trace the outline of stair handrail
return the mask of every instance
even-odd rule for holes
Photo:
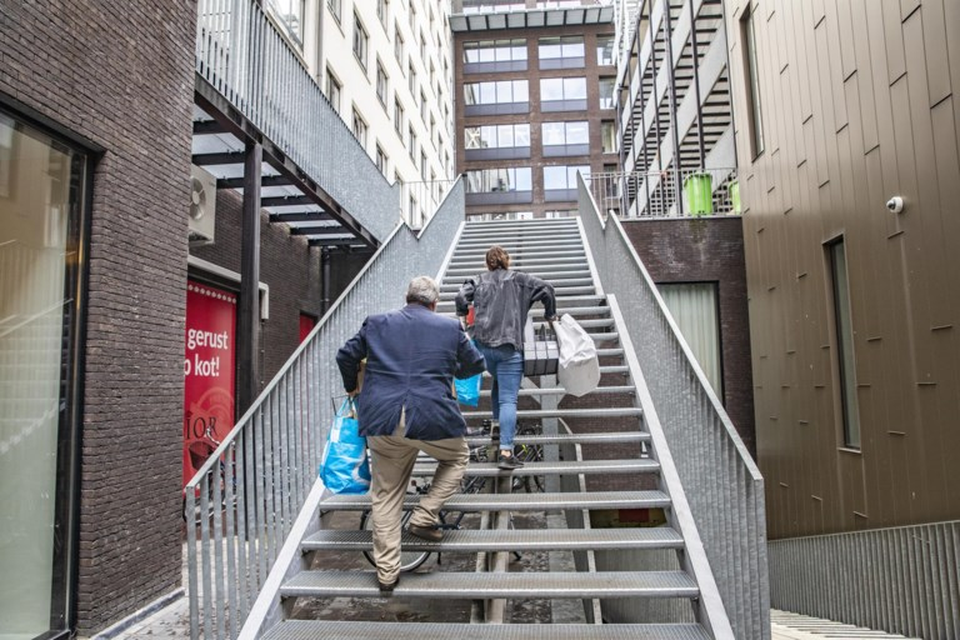
[[[334,412],[330,398],[344,393],[335,360],[336,350],[357,331],[366,316],[401,306],[408,281],[416,275],[438,273],[450,247],[454,245],[465,218],[463,179],[458,179],[427,227],[417,232],[401,221],[240,419],[234,427],[186,485],[184,499],[187,535],[188,589],[192,638],[236,638],[315,484],[323,446]]]
[[[582,175],[578,180],[580,221],[605,292],[618,297],[628,335],[644,337],[633,344],[637,363],[647,383],[651,401],[677,471],[735,637],[739,640],[770,640],[769,600],[763,478],[670,314],[650,276],[615,215],[604,219]]]

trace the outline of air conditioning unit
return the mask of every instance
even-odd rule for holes
[[[191,246],[201,246],[213,243],[215,234],[215,216],[217,189],[216,184],[216,177],[196,165],[192,165],[191,196],[189,216],[189,242]]]

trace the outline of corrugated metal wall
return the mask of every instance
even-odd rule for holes
[[[744,215],[759,460],[766,483],[770,539],[951,520],[960,516],[960,270],[960,161],[957,156],[960,107],[952,92],[960,87],[960,2],[950,0],[764,0],[752,2],[766,149],[754,160],[751,152],[741,21],[751,5],[747,0],[726,0],[727,23]],[[862,451],[843,451],[830,272],[823,243],[843,235],[848,260]],[[888,211],[884,203],[897,194],[907,203],[900,215]]]

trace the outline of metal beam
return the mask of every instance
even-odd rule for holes
[[[333,226],[320,226],[298,227],[291,227],[290,231],[291,235],[301,236],[306,235],[341,235],[345,233],[350,233],[350,231],[339,225]]]
[[[311,222],[319,222],[333,220],[333,216],[326,212],[297,212],[293,213],[271,213],[269,218],[271,222],[275,223],[280,222],[284,223]]]
[[[289,196],[266,197],[261,198],[261,207],[267,207],[289,206],[312,205],[316,204],[316,199],[307,195],[293,195]]]
[[[249,408],[259,392],[259,335],[260,217],[260,187],[262,160],[262,146],[251,141],[246,147],[244,169],[244,187],[241,226],[241,280],[238,307],[237,390],[236,415],[241,415]]]
[[[270,176],[263,176],[261,179],[261,187],[270,187],[287,186],[291,184],[290,180],[284,176],[280,175],[274,175]],[[217,189],[223,189],[231,188],[238,189],[243,188],[244,184],[244,178],[241,177],[237,178],[222,178],[217,180]]]
[[[363,241],[356,238],[346,238],[330,239],[314,238],[309,240],[309,246],[344,246],[363,245]]]
[[[220,123],[215,120],[206,120],[202,121],[193,121],[193,135],[207,135],[224,133],[228,132]]]
[[[243,151],[231,152],[196,154],[192,156],[192,163],[199,166],[208,165],[230,165],[243,164],[247,154]]]

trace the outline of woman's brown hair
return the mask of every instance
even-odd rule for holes
[[[506,250],[498,245],[494,245],[487,251],[485,260],[488,269],[492,271],[500,268],[505,269],[509,269],[510,263],[510,257]]]

